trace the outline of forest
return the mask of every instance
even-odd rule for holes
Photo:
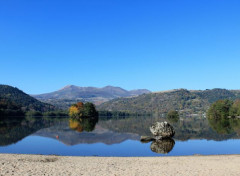
[[[219,100],[213,103],[210,107],[207,113],[208,118],[213,119],[229,118],[233,118],[240,117],[240,100],[238,99],[234,101],[226,99],[224,100]]]
[[[0,85],[0,115],[22,115],[30,111],[31,112],[42,112],[40,113],[46,112],[53,111],[57,110],[54,106],[46,103],[41,102],[25,93],[17,88],[11,87],[13,86],[4,85]]]
[[[136,97],[122,98],[118,98],[102,104],[96,107],[100,111],[111,111],[113,112],[118,111],[128,113],[137,113],[144,114],[144,113],[148,114],[149,113],[155,115],[160,116],[167,113],[172,110],[177,110],[181,116],[187,116],[192,114],[201,115],[205,114],[208,109],[212,103],[218,100],[223,99],[235,100],[240,98],[240,91],[232,91],[224,89],[216,89],[200,91],[196,90],[192,91],[184,89],[179,89],[177,90],[144,94]]]

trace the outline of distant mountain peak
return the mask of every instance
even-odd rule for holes
[[[106,85],[108,86],[102,87],[105,88],[112,88],[116,86]]]
[[[63,90],[71,88],[76,88],[78,86],[72,85],[67,85],[65,86],[59,90]]]

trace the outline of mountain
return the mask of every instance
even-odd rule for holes
[[[24,112],[29,111],[39,111],[44,112],[53,110],[56,108],[52,105],[41,102],[38,100],[30,96],[17,88],[11,86],[5,85],[0,85],[0,112],[7,111],[20,110]]]
[[[138,95],[146,93],[150,93],[150,91],[145,89],[136,90],[128,91],[123,89],[119,87],[107,86],[102,88],[90,87],[82,87],[71,85],[69,85],[57,91],[49,93],[37,95],[33,95],[35,98],[40,99],[76,99],[80,98],[87,99],[95,97],[96,98],[111,99],[119,97],[125,97]]]
[[[181,113],[186,114],[204,114],[210,105],[212,103],[217,100],[222,99],[229,99],[233,100],[239,98],[240,98],[240,91],[236,90],[218,89],[206,90],[202,91],[200,90],[196,91],[183,89],[179,89],[175,90],[158,92],[140,95],[136,97],[124,98],[118,98],[104,103],[96,107],[99,110],[114,111],[118,111],[134,113],[143,113],[162,114],[166,113],[172,109],[177,110]]]
[[[133,90],[129,91],[126,90],[119,87],[107,86],[102,88],[90,87],[81,87],[73,85],[68,85],[59,90],[54,92],[37,95],[31,95],[41,101],[52,104],[56,106],[64,109],[68,108],[71,104],[78,102],[76,101],[81,101],[85,102],[87,101],[92,102],[96,104],[100,104],[115,98],[122,97],[128,97],[137,96],[137,95],[150,93],[150,91],[146,89]]]

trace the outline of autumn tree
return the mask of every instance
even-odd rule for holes
[[[69,109],[69,116],[73,118],[86,117],[94,117],[98,116],[98,112],[97,112],[94,104],[92,103],[88,103],[90,102],[83,104],[85,103],[79,102],[77,104],[73,104]]]
[[[78,107],[76,105],[72,105],[69,109],[69,116],[73,117],[78,116],[79,112]]]

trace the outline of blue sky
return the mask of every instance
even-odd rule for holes
[[[240,0],[234,0],[132,0],[43,0],[39,1],[25,0],[0,0],[0,83],[15,86],[28,93],[35,94],[54,91],[66,85],[72,84],[80,86],[91,86],[102,87],[108,85],[118,86],[128,89],[146,88],[155,91],[179,88],[196,89],[219,88],[240,89],[240,83],[239,79],[240,73]]]

